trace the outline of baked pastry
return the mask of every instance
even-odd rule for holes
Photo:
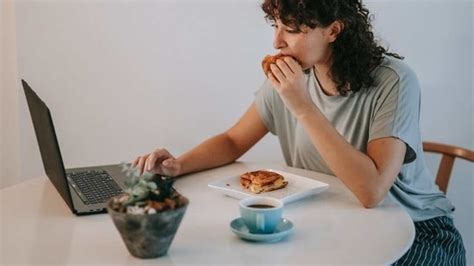
[[[262,67],[265,74],[266,76],[268,72],[269,70],[270,72],[270,65],[273,64],[271,63],[276,64],[276,61],[281,58],[285,56],[281,54],[276,54],[278,55],[269,55],[265,56],[263,60],[262,61]]]
[[[240,182],[243,187],[257,194],[264,192],[272,191],[286,187],[289,182],[285,181],[283,176],[275,172],[271,171],[261,170],[256,171],[250,172],[245,173],[240,176]]]

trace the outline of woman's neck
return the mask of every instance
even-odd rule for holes
[[[323,64],[319,65],[314,65],[313,70],[314,68],[314,73],[315,77],[324,93],[329,96],[335,96],[340,95],[339,91],[337,90],[337,86],[335,82],[332,79],[330,72],[330,67],[326,64]]]

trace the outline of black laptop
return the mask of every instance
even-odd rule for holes
[[[114,196],[122,193],[125,186],[125,174],[122,173],[120,165],[110,165],[87,167],[71,169],[65,169],[64,166],[50,111],[47,106],[23,79],[22,83],[28,104],[40,151],[45,171],[50,180],[73,213],[77,215],[100,213],[106,212],[106,204],[109,199]]]

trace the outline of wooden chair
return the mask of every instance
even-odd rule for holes
[[[446,194],[447,189],[455,158],[459,158],[474,162],[474,151],[467,149],[459,147],[438,143],[430,142],[423,142],[423,148],[424,152],[438,153],[442,155],[441,161],[439,167],[436,178],[436,183],[442,191]]]

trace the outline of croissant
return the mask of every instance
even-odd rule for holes
[[[284,180],[284,177],[276,172],[263,170],[256,170],[258,171],[246,172],[240,176],[240,182],[243,187],[250,190],[254,193],[258,194],[262,192],[266,192],[275,190],[283,188],[287,186],[288,182]]]
[[[269,55],[265,56],[263,60],[262,61],[262,67],[265,74],[266,76],[269,70],[270,72],[270,66],[272,63],[276,63],[277,60],[285,56],[281,54],[276,54],[278,55]]]

